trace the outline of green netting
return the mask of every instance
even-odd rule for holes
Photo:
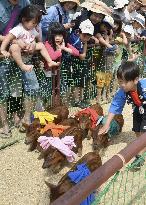
[[[81,98],[80,100],[91,101],[97,97],[100,103],[108,103],[111,99],[115,92],[118,88],[118,85],[116,77],[116,72],[121,63],[122,59],[127,59],[127,53],[123,46],[120,46],[118,54],[109,54],[105,53],[104,49],[99,47],[95,47],[88,49],[87,55],[85,60],[80,60],[77,58],[71,56],[69,60],[67,59],[63,60],[61,68],[61,97],[66,101],[64,102],[69,102],[74,101],[75,95],[74,97],[75,88],[82,89],[82,92],[79,93]],[[145,68],[144,64],[145,60],[144,56],[142,54],[143,46],[143,42],[139,45],[132,43],[132,49],[134,53],[140,53],[138,60],[137,58],[137,63],[140,68],[140,77],[145,77]]]
[[[129,165],[123,170],[116,173],[112,179],[110,178],[106,184],[104,186],[101,191],[96,198],[96,199],[92,205],[98,205],[96,204],[105,205],[145,205],[146,203],[146,163],[142,166],[140,170],[135,171],[136,166],[142,158],[140,158],[135,164]],[[143,158],[146,158],[146,152],[143,156]]]

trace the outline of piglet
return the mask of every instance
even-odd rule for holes
[[[51,203],[59,197],[65,193],[75,185],[75,183],[71,181],[68,177],[68,173],[68,171],[61,179],[58,183],[59,184],[55,185],[49,183],[45,181],[45,182],[50,189],[50,203]],[[72,171],[76,170],[77,166],[78,165],[84,163],[86,164],[91,173],[96,170],[96,169],[102,165],[102,163],[101,158],[97,152],[90,152],[86,154],[71,168],[71,170],[69,172]]]

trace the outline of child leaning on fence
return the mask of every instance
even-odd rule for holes
[[[68,53],[70,54],[78,57],[79,55],[79,51],[77,49],[67,42],[67,33],[64,26],[58,22],[55,22],[50,25],[48,33],[48,39],[45,43],[45,46],[52,60],[56,60],[61,58],[63,56]]]
[[[117,74],[118,81],[120,88],[115,95],[111,103],[106,123],[99,131],[99,134],[103,134],[108,132],[110,125],[110,124],[112,120],[116,114],[121,114],[123,110],[124,106],[126,102],[133,105],[133,130],[138,138],[142,133],[146,132],[146,79],[139,79],[140,71],[139,67],[138,66],[135,62],[129,61],[124,61],[118,69]],[[137,168],[140,168],[144,163],[144,159],[137,164]],[[135,161],[134,159],[134,164],[140,157],[140,155],[137,155]],[[145,150],[142,150],[142,154],[143,152]]]
[[[45,59],[50,67],[59,65],[59,63],[53,62],[50,57],[44,45],[41,41],[39,33],[37,30],[37,27],[41,19],[42,13],[38,8],[37,6],[33,5],[29,5],[22,10],[19,19],[19,24],[11,30],[10,30],[8,35],[7,35],[2,43],[1,48],[1,53],[6,57],[10,57],[11,54],[12,56],[20,68],[24,71],[31,71],[33,67],[33,65],[27,65],[23,62],[21,54],[23,51],[25,54],[29,51],[30,44],[35,44],[35,48],[32,52],[36,51],[40,51],[41,54]],[[18,40],[16,39],[22,40],[21,47],[17,43],[13,43],[10,45],[9,52],[6,51],[8,45],[15,39]]]
[[[89,79],[89,68],[86,62],[86,65],[85,66],[84,60],[86,60],[87,50],[87,44],[91,37],[93,36],[94,32],[94,27],[92,23],[88,18],[80,23],[79,28],[74,31],[70,34],[69,40],[70,44],[76,48],[79,52],[79,58],[77,59],[74,58],[72,62],[72,77],[75,83],[75,87],[74,94],[75,102],[74,106],[78,106],[83,108],[87,106],[85,102],[83,102],[83,98],[84,88],[86,86],[87,82]]]
[[[116,52],[117,48],[118,47],[114,44],[112,44],[113,31],[114,25],[114,19],[110,16],[105,16],[105,17],[99,26],[99,30],[96,36],[98,38],[101,48],[103,48],[102,57],[99,62],[97,69],[96,75],[97,85],[97,98],[98,102],[104,101],[106,100],[110,101],[110,86],[112,79],[113,76],[111,70],[112,72],[112,68],[114,53]]]

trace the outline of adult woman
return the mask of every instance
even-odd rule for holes
[[[49,25],[53,22],[58,22],[64,25],[65,28],[67,29],[71,28],[74,24],[71,24],[70,21],[71,21],[70,14],[72,12],[74,13],[76,11],[77,7],[80,3],[79,0],[69,0],[71,1],[65,0],[59,0],[58,4],[56,4],[52,6],[47,9],[47,15],[46,15],[43,17],[41,22],[42,26],[43,39],[46,40],[47,38],[48,29]]]
[[[0,3],[0,34],[4,36],[5,35],[7,34],[10,29],[14,26],[17,21],[17,17],[18,17],[21,10],[23,8],[29,4],[30,3],[29,0],[1,0]],[[9,79],[8,77],[10,73],[11,66],[5,63],[5,59],[1,56],[0,61],[0,116],[2,123],[2,129],[0,129],[0,134],[5,134],[0,136],[10,137],[9,136],[11,135],[7,134],[10,132],[8,123],[7,118],[7,101],[10,93],[9,92],[10,85],[9,84]]]

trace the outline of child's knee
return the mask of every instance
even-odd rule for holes
[[[11,45],[9,50],[12,52],[18,51],[17,52],[20,50],[20,46],[17,44],[13,44]]]

